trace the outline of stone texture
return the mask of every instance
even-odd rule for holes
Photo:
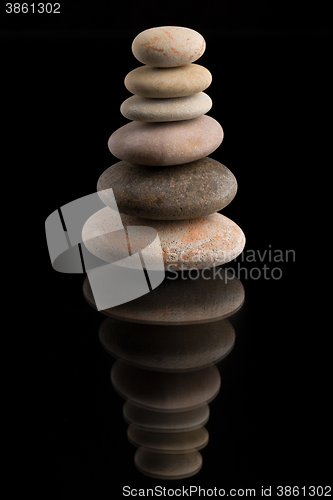
[[[237,191],[237,181],[233,174],[223,165],[210,157],[205,157],[196,161],[179,165],[156,168],[132,164],[122,161],[111,166],[99,178],[97,188],[101,199],[107,205],[113,206],[109,196],[109,191],[102,192],[112,187],[119,211],[125,214],[146,219],[167,220],[178,220],[191,219],[205,216],[221,210],[231,202]]]
[[[229,272],[222,268],[216,269],[204,269],[192,279],[190,273],[168,273],[163,282],[148,294],[126,303],[101,311],[106,315],[118,319],[135,323],[162,325],[183,325],[188,324],[193,325],[203,323],[213,322],[227,318],[240,309],[244,301],[245,295],[244,288],[240,281]],[[96,307],[88,279],[86,278],[83,285],[83,293],[86,300],[92,307]]]
[[[233,327],[227,319],[203,324],[185,325],[174,325],[171,329],[168,325],[136,324],[108,317],[101,325],[99,331],[99,340],[106,351],[113,356],[132,365],[156,371],[187,371],[201,369],[216,363],[229,354],[235,344],[235,332]]]
[[[128,215],[120,214],[124,226],[136,226],[151,227],[156,230],[160,240],[165,268],[168,271],[210,268],[223,264],[237,257],[243,250],[245,243],[245,237],[243,231],[232,221],[218,212],[207,216],[188,220],[166,221],[136,218]],[[118,219],[115,219],[116,215],[109,207],[105,207],[91,216],[84,225],[82,233],[82,239],[87,249],[93,254],[107,262],[114,262],[120,259],[123,249],[117,246],[117,238],[111,233],[115,232],[115,223],[118,230]],[[150,257],[152,262],[159,260],[159,248],[152,249]],[[124,248],[123,258],[128,257],[128,249]],[[94,237],[100,232],[100,236]],[[120,240],[120,246],[124,240]]]
[[[140,472],[150,477],[158,479],[167,479],[171,480],[182,479],[192,476],[199,472],[202,466],[202,457],[199,451],[196,451],[184,454],[164,454],[148,451],[143,448],[139,448],[135,454],[134,461],[137,468]]]
[[[135,367],[129,365],[120,361],[116,361],[112,367],[111,374],[111,379],[113,386],[122,397],[138,406],[156,411],[173,412],[198,408],[213,400],[219,392],[221,381],[219,372],[215,365],[200,370],[182,373],[156,372]]]
[[[126,422],[138,429],[168,433],[182,432],[187,431],[194,430],[206,424],[209,418],[209,405],[206,404],[197,409],[172,413],[164,413],[141,408],[127,401],[124,405],[123,410],[123,415]]]
[[[202,427],[195,430],[175,433],[169,433],[153,432],[145,430],[139,430],[130,425],[128,428],[127,433],[128,440],[135,446],[142,447],[146,450],[150,451],[154,451],[162,453],[187,453],[191,451],[200,450],[204,448],[208,443],[209,439],[209,435],[206,429]]]
[[[114,156],[120,159],[131,163],[152,166],[161,166],[176,165],[191,162],[209,155],[219,147],[223,139],[223,131],[221,125],[210,116],[204,115],[193,119],[174,122],[147,123],[134,121],[121,127],[112,134],[108,142],[109,149]]]
[[[188,96],[198,93],[208,88],[212,81],[212,75],[208,69],[198,64],[188,64],[183,66],[172,68],[156,68],[149,66],[143,66],[136,68],[127,74],[124,81],[125,87],[132,93],[143,97],[154,98],[170,98]]]
[[[212,100],[205,92],[200,92],[190,96],[160,99],[156,98],[148,98],[134,95],[125,100],[122,104],[120,110],[123,115],[130,120],[149,122],[157,122],[185,120],[195,118],[208,112],[212,106]]]
[[[179,66],[193,62],[200,58],[204,52],[206,46],[205,41],[201,34],[191,29],[182,27],[170,26],[164,26],[149,29],[142,32],[135,38],[132,44],[132,52],[137,59],[144,64],[156,67],[172,67]]]

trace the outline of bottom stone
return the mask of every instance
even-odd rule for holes
[[[233,260],[242,252],[245,245],[245,236],[241,229],[231,220],[219,213],[214,213],[207,216],[194,219],[167,221],[140,219],[132,216],[121,214],[121,218],[124,226],[142,226],[151,227],[156,230],[160,240],[165,268],[168,271],[176,270],[203,269],[217,266]],[[116,214],[106,206],[89,218],[85,224],[82,233],[83,241],[87,249],[93,254],[107,262],[113,262],[119,258],[121,251],[113,234],[119,228]]]

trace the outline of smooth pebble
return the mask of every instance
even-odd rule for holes
[[[162,27],[150,28],[137,35],[132,44],[132,51],[137,60],[145,64],[156,67],[174,67],[194,62],[201,57],[205,50],[206,44],[204,39],[201,34],[189,28],[174,26],[164,26]]]
[[[192,219],[205,216],[223,209],[233,200],[237,191],[237,182],[235,177],[229,169],[219,162],[209,157],[205,157],[192,162],[179,165],[153,168],[146,166],[133,164],[123,161],[117,163],[108,168],[100,177],[97,184],[97,188],[100,197],[106,205],[113,207],[114,199],[110,197],[110,187],[116,200],[119,211],[125,214],[145,219],[168,220],[179,220]]]
[[[121,127],[112,134],[108,142],[109,151],[117,158],[131,163],[150,166],[163,166],[176,165],[191,162],[207,156],[216,150],[223,141],[223,131],[221,125],[213,118],[207,115],[202,116],[188,120],[172,122],[149,123],[133,121]]]
[[[208,88],[212,81],[212,75],[208,69],[198,64],[188,64],[183,66],[172,68],[155,68],[146,65],[134,69],[127,74],[124,81],[125,87],[132,93],[143,97],[154,98],[171,98],[189,96],[200,92]]]
[[[207,113],[212,108],[212,100],[204,91],[190,96],[170,98],[148,98],[134,95],[125,100],[122,104],[120,110],[123,116],[134,121],[154,122],[175,121],[191,119]]]
[[[159,237],[165,269],[168,271],[179,270],[200,269],[218,266],[233,260],[242,252],[245,245],[245,237],[243,231],[233,221],[219,213],[214,213],[203,217],[187,220],[181,220],[167,221],[137,218],[127,215],[121,214],[122,221],[125,226],[145,226],[155,229]],[[128,248],[122,247],[124,239],[119,239],[119,247],[115,227],[115,223],[118,230],[118,220],[117,216],[109,207],[105,207],[91,216],[85,223],[82,233],[82,239],[87,249],[95,256],[107,262],[114,262],[128,256]],[[150,254],[151,262],[157,262],[160,258],[160,246],[152,248]]]

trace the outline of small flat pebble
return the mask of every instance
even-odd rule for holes
[[[156,67],[170,67],[179,66],[193,62],[200,58],[204,52],[206,46],[205,41],[201,34],[189,28],[173,26],[164,26],[162,27],[150,28],[137,35],[132,44],[132,51],[137,60],[145,64]]]
[[[110,198],[110,187],[115,197],[119,211],[125,214],[146,219],[167,220],[178,220],[191,219],[205,216],[221,210],[231,202],[237,191],[237,182],[235,177],[227,167],[210,157],[206,157],[195,161],[179,165],[156,168],[133,164],[123,161],[114,164],[101,175],[98,181],[97,188],[100,197],[105,204],[113,206],[114,200]]]
[[[161,166],[176,165],[191,162],[209,155],[219,147],[223,139],[223,131],[221,125],[214,119],[206,114],[189,120],[170,122],[149,123],[133,121],[121,127],[112,134],[108,142],[109,149],[114,156],[120,159],[131,163],[152,166]]]
[[[165,99],[149,98],[134,95],[125,100],[122,104],[120,110],[123,115],[130,120],[136,121],[153,122],[175,121],[191,119],[207,113],[212,108],[212,100],[205,92],[200,92],[190,96]]]
[[[127,74],[124,81],[125,87],[133,94],[150,98],[171,98],[189,96],[200,92],[208,88],[212,81],[212,75],[208,69],[198,64],[187,64],[187,65],[171,68],[155,68],[147,65],[136,68]]]
[[[155,452],[151,452],[141,448],[136,451],[134,459],[135,464],[138,470],[149,477],[152,477],[158,479],[170,480],[183,479],[194,475],[199,472],[202,466],[202,456],[199,451],[196,451],[184,454],[163,454]]]

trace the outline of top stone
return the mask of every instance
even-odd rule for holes
[[[191,63],[200,58],[204,52],[206,46],[204,38],[197,32],[188,28],[172,26],[166,26],[164,27],[158,27],[149,29],[142,32],[135,38],[132,44],[132,52],[137,59],[144,64],[155,67],[176,67]]]

